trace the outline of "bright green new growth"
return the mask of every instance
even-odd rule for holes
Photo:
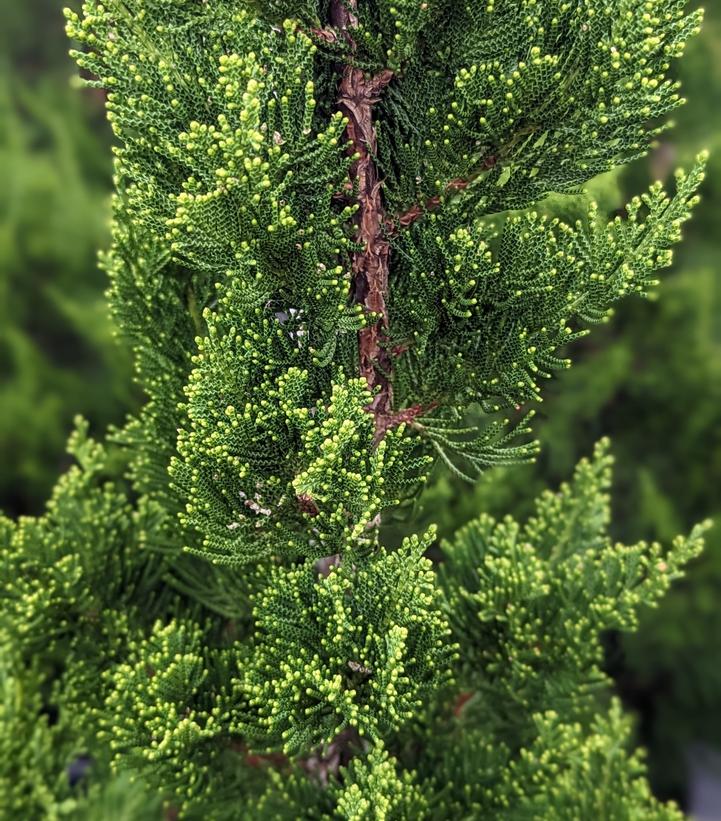
[[[580,462],[572,484],[562,486],[557,494],[548,491],[537,500],[535,515],[523,526],[510,519],[498,522],[486,515],[460,530],[454,542],[443,546],[446,559],[439,568],[440,581],[449,604],[451,625],[457,640],[473,650],[462,660],[460,680],[468,676],[470,686],[480,674],[492,690],[484,709],[499,722],[519,707],[527,711],[547,699],[563,701],[566,718],[588,707],[588,693],[605,679],[601,669],[603,656],[598,634],[607,629],[634,630],[637,624],[638,607],[654,604],[679,575],[684,564],[700,552],[703,527],[694,531],[687,540],[679,539],[668,553],[659,544],[613,545],[606,532],[610,517],[608,491],[611,461],[605,443],[598,444],[593,462]],[[553,675],[538,674],[553,669]]]
[[[432,532],[422,539],[411,537],[398,551],[390,553],[382,549],[360,567],[332,567],[321,581],[310,562],[291,570],[276,568],[270,575],[268,587],[259,597],[255,609],[257,635],[252,670],[248,683],[252,706],[257,709],[259,717],[251,733],[272,748],[280,746],[289,754],[302,753],[350,728],[377,741],[423,712],[423,696],[437,685],[451,666],[454,653],[430,562],[422,556],[433,540]]]
[[[117,144],[113,245],[103,257],[115,319],[132,346],[147,405],[103,446],[90,440],[82,423],[70,444],[79,464],[61,480],[43,518],[5,522],[0,646],[8,703],[2,713],[8,805],[14,814],[101,813],[133,773],[136,787],[126,789],[127,818],[154,817],[156,796],[187,818],[415,818],[512,817],[677,817],[651,797],[640,758],[624,752],[630,730],[617,705],[603,698],[601,630],[634,628],[640,606],[653,604],[702,544],[699,531],[665,551],[655,544],[621,548],[607,540],[609,463],[605,444],[560,493],[540,498],[535,518],[524,525],[482,517],[438,553],[434,533],[381,547],[383,516],[402,516],[435,461],[472,480],[488,466],[531,458],[536,446],[516,441],[529,430],[515,411],[539,399],[543,380],[568,363],[562,347],[608,316],[616,299],[651,288],[695,202],[704,162],[677,178],[673,196],[657,185],[608,224],[593,205],[570,226],[539,202],[549,192],[574,193],[591,177],[643,154],[681,98],[666,72],[701,19],[669,0],[489,0],[483,7],[446,1],[246,3],[224,0],[86,0],[83,15],[66,14],[78,64],[105,90]],[[36,739],[46,756],[14,755],[17,738]],[[23,718],[28,709],[44,711],[37,727]],[[13,693],[27,679],[19,709]]]

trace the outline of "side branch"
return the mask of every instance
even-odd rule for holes
[[[338,41],[338,34],[333,28],[312,28],[309,32],[312,38],[330,44],[334,43]]]
[[[441,195],[437,195],[427,199],[423,204],[417,203],[395,218],[388,221],[386,225],[388,231],[392,234],[397,233],[399,229],[407,228],[428,213],[436,210],[440,207],[442,200]],[[470,181],[459,178],[450,182],[444,192],[444,196],[448,196],[466,189],[470,185]]]
[[[483,160],[478,172],[467,179],[459,178],[452,180],[446,187],[442,195],[436,195],[427,199],[423,204],[417,203],[404,212],[386,221],[386,230],[389,235],[393,236],[401,230],[410,226],[427,214],[437,210],[440,206],[444,197],[448,197],[465,190],[484,172],[490,170],[498,164],[498,156],[491,154]]]
[[[435,402],[427,406],[418,404],[398,411],[393,411],[377,419],[377,423],[376,442],[380,441],[386,432],[402,424],[409,424],[414,422],[418,417],[428,413],[439,406]]]

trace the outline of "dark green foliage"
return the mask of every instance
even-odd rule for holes
[[[642,463],[643,469],[635,475],[629,470],[622,476],[625,504],[619,524],[628,532],[661,537],[702,515],[713,515],[716,522],[721,511],[717,489],[721,480],[721,327],[721,305],[717,267],[719,234],[718,147],[718,102],[721,96],[718,48],[721,35],[721,15],[718,6],[710,6],[704,31],[677,70],[689,93],[690,105],[680,113],[679,126],[653,161],[650,173],[658,174],[659,163],[670,150],[685,160],[702,144],[712,149],[713,160],[704,193],[704,217],[695,227],[689,245],[679,259],[678,272],[664,285],[659,302],[642,310],[622,313],[619,339],[611,344],[616,349],[634,345],[637,349],[612,396],[627,396],[632,403],[625,415],[615,400],[603,414],[619,446],[619,457],[629,464]],[[632,704],[646,706],[644,740],[650,747],[650,763],[654,786],[665,794],[682,794],[686,778],[685,745],[701,741],[721,748],[721,676],[716,661],[721,653],[721,532],[717,525],[709,534],[706,553],[690,567],[689,579],[665,600],[653,618],[643,619],[638,640],[627,638],[621,671],[624,690]],[[638,412],[653,403],[665,410],[651,421]],[[664,325],[675,328],[672,336],[659,333]],[[641,326],[652,325],[651,331],[642,336]]]
[[[451,623],[457,639],[473,649],[463,663],[471,682],[479,675],[485,680],[490,703],[484,708],[502,722],[519,707],[527,710],[544,703],[563,704],[565,719],[577,712],[576,701],[587,702],[588,692],[601,682],[602,649],[598,639],[600,632],[612,628],[629,631],[637,628],[639,606],[652,604],[664,594],[685,563],[700,553],[702,530],[695,531],[687,541],[679,540],[669,555],[657,544],[640,543],[632,547],[612,543],[608,536],[610,460],[605,445],[598,445],[594,462],[580,462],[572,485],[563,485],[558,493],[545,492],[536,503],[535,514],[522,529],[510,518],[498,523],[486,515],[462,528],[453,542],[443,548],[447,558],[440,566],[440,578],[450,603]]]
[[[484,239],[490,229],[482,222],[449,234],[446,241],[442,220],[430,221],[435,230],[422,232],[419,246],[412,235],[401,250],[402,261],[391,308],[397,319],[397,344],[409,345],[410,351],[398,364],[398,390],[420,398],[421,403],[455,407],[477,401],[487,413],[540,399],[540,379],[571,362],[558,356],[560,347],[585,334],[578,326],[608,319],[611,304],[628,293],[645,294],[656,281],[653,274],[671,262],[670,247],[678,240],[680,226],[687,216],[702,175],[699,167],[689,175],[678,175],[676,197],[670,200],[659,183],[627,206],[627,218],[601,225],[595,207],[573,226],[532,213],[510,217],[504,224],[496,262]],[[452,209],[443,222],[451,222],[456,215]],[[441,310],[433,314],[427,306],[438,305]],[[496,461],[493,454],[487,455],[489,465]],[[429,436],[433,438],[433,422],[428,425]],[[442,447],[448,441],[435,437]]]
[[[440,571],[423,554],[437,550],[433,530],[392,550],[380,541],[381,516],[400,515],[435,460],[474,477],[486,466],[528,459],[536,450],[505,429],[518,406],[539,398],[541,379],[567,364],[560,347],[584,334],[622,296],[645,293],[668,262],[703,178],[703,157],[669,197],[658,184],[609,224],[594,207],[573,224],[557,217],[558,199],[508,214],[639,155],[661,126],[651,123],[681,102],[667,70],[700,20],[679,2],[497,0],[481,9],[452,3],[361,2],[357,20],[336,3],[302,4],[286,21],[287,5],[184,0],[86,0],[82,14],[66,13],[90,86],[106,88],[116,146],[113,247],[103,256],[115,319],[131,347],[147,405],[103,446],[89,441],[82,424],[70,445],[79,464],[60,481],[44,516],[6,523],[5,602],[0,631],[31,683],[28,705],[56,712],[66,746],[9,710],[1,719],[25,739],[36,733],[69,765],[87,756],[89,793],[72,808],[87,815],[113,792],[109,772],[136,775],[128,805],[151,793],[184,818],[370,818],[558,817],[674,818],[677,811],[652,799],[639,756],[627,754],[628,724],[603,696],[600,631],[635,628],[640,607],[652,605],[700,548],[700,530],[665,551],[656,544],[616,545],[607,538],[609,465],[604,446],[557,495],[544,494],[526,525],[483,517],[442,548]],[[49,783],[54,758],[22,760],[24,782]],[[370,117],[380,136],[377,157],[352,128],[354,112]],[[380,101],[370,103],[357,67],[377,74]],[[67,791],[49,787],[26,805],[43,800],[57,813]],[[362,89],[339,105],[338,78],[342,72]],[[387,284],[367,260],[388,248]],[[389,315],[368,306],[363,289],[379,291]],[[370,331],[381,335],[373,361],[367,361]],[[343,16],[352,21],[346,33],[331,28]]]
[[[207,278],[196,276],[172,262],[164,246],[152,237],[138,234],[131,226],[115,225],[113,248],[100,259],[111,281],[109,296],[114,317],[135,357],[136,377],[143,386],[147,399],[136,420],[132,420],[113,437],[127,447],[131,461],[130,472],[135,490],[162,502],[166,508],[176,501],[167,492],[168,479],[167,466],[174,449],[174,441],[180,419],[177,404],[190,369],[195,335],[198,331],[197,300],[207,297]]]
[[[384,748],[382,743],[376,743],[366,757],[356,756],[345,770],[343,781],[333,780],[322,786],[309,780],[304,773],[296,771],[284,774],[272,773],[265,793],[236,816],[251,821],[256,818],[272,819],[272,821],[294,821],[300,817],[324,819],[341,818],[356,821],[368,819],[391,821],[429,818],[428,800],[414,779],[415,773],[398,771],[398,763]]]
[[[213,772],[222,770],[222,760],[229,742],[224,730],[228,720],[218,694],[213,694],[208,671],[209,655],[202,647],[204,637],[200,627],[186,620],[181,623],[173,620],[166,625],[156,623],[148,637],[130,644],[126,661],[112,671],[112,690],[107,698],[103,726],[98,739],[109,747],[114,761],[122,763],[122,769],[145,771],[150,782],[164,793],[176,794],[183,802],[197,802],[201,805],[221,798],[212,794],[210,785]]]
[[[107,654],[109,649],[97,646],[91,636],[106,628],[116,637],[123,632],[113,611],[122,612],[125,619],[133,617],[131,602],[145,600],[145,615],[153,610],[152,596],[163,570],[161,560],[144,550],[145,541],[152,538],[155,517],[150,502],[132,505],[120,485],[105,481],[106,453],[102,446],[86,438],[87,425],[83,422],[70,440],[69,451],[78,461],[57,484],[45,514],[38,518],[21,518],[16,524],[5,519],[3,531],[2,596],[6,630],[26,647],[29,654],[42,652],[50,657],[67,652],[68,643],[86,642],[79,652],[81,657],[95,645],[95,652]]]
[[[143,549],[144,539],[153,532],[153,516],[145,503],[132,507],[121,486],[109,481],[111,473],[104,448],[86,438],[86,425],[81,425],[71,440],[70,450],[79,463],[60,480],[43,517],[2,521],[2,581],[0,585],[3,688],[2,735],[9,749],[2,754],[4,780],[2,817],[51,817],[92,806],[107,778],[107,759],[95,755],[98,708],[103,704],[106,691],[101,684],[101,671],[124,657],[130,632],[141,627],[153,613],[167,610],[168,595],[158,588],[163,566]],[[93,788],[86,801],[79,785],[71,783],[69,769],[80,756],[88,756],[88,771],[94,773]]]
[[[438,480],[425,499],[426,514],[447,535],[485,506],[499,512],[528,510],[528,491],[565,476],[579,456],[602,434],[612,435],[617,457],[614,536],[626,539],[666,539],[705,516],[720,514],[717,488],[721,480],[720,305],[716,259],[718,255],[718,115],[721,98],[721,14],[716,6],[708,8],[702,34],[691,41],[689,53],[674,72],[682,80],[690,102],[678,114],[678,127],[666,135],[647,163],[635,165],[620,180],[624,190],[635,191],[650,178],[665,178],[674,160],[688,163],[701,147],[711,148],[710,168],[703,186],[704,208],[674,266],[660,286],[659,299],[652,302],[627,301],[620,306],[614,321],[580,344],[575,367],[548,388],[537,428],[543,447],[537,467],[492,474],[473,492],[437,473]],[[708,533],[705,553],[691,564],[687,580],[673,587],[657,609],[641,619],[640,631],[610,643],[608,663],[628,706],[641,714],[640,737],[649,747],[649,766],[657,792],[683,798],[689,781],[687,746],[699,742],[721,746],[721,681],[717,660],[720,654],[721,531],[716,527]],[[621,201],[617,191],[607,207],[618,208]]]
[[[360,567],[331,567],[326,576],[319,580],[317,570],[309,563],[292,570],[275,569],[255,607],[257,637],[247,685],[259,714],[252,734],[272,746],[280,746],[291,755],[330,741],[349,727],[361,736],[377,741],[413,718],[424,708],[424,697],[446,679],[455,649],[440,609],[440,595],[435,586],[431,563],[421,557],[433,540],[432,532],[422,539],[413,536],[396,552],[381,551]]]
[[[3,763],[0,779],[0,816],[4,818],[25,816],[47,817],[49,808],[59,800],[72,801],[62,766],[53,747],[57,742],[48,726],[47,716],[42,715],[43,700],[40,683],[41,679],[36,670],[26,669],[12,649],[11,643],[3,635],[0,659],[0,725],[3,731],[0,747]]]
[[[603,657],[600,632],[611,627],[627,630],[636,628],[640,609],[661,597],[684,563],[699,553],[702,528],[666,552],[658,544],[618,545],[608,539],[610,462],[605,445],[600,445],[593,461],[579,463],[572,485],[563,485],[558,493],[545,492],[536,502],[535,515],[522,527],[509,517],[498,523],[486,514],[461,530],[453,542],[445,544],[440,573],[454,633],[462,648],[460,682],[465,692],[457,703],[458,725],[445,728],[452,733],[449,743],[429,746],[429,761],[420,768],[436,776],[439,784],[454,783],[456,770],[466,773],[457,783],[473,786],[443,798],[444,817],[460,817],[469,801],[475,817],[537,817],[549,806],[563,818],[584,818],[600,812],[600,817],[633,818],[648,799],[648,787],[637,776],[643,772],[639,759],[618,758],[619,751],[607,736],[626,737],[629,731],[616,703],[607,717],[597,717],[598,695],[608,680],[600,668]],[[651,817],[667,817],[659,806]]]
[[[187,523],[205,534],[202,550],[230,562],[252,559],[263,549],[263,535],[252,552],[228,527],[244,527],[233,512],[246,503],[268,511],[270,500],[294,506],[287,480],[272,467],[274,449],[294,476],[305,470],[304,459],[287,459],[287,451],[296,449],[281,400],[270,418],[252,416],[260,431],[238,424],[236,441],[231,414],[255,403],[245,392],[300,391],[305,409],[319,400],[328,406],[339,369],[352,376],[355,332],[369,321],[347,299],[353,245],[344,229],[354,206],[336,202],[347,172],[341,118],[314,102],[328,82],[328,66],[310,37],[291,22],[268,28],[233,6],[211,4],[199,15],[184,5],[172,12],[161,6],[95,13],[84,26],[71,14],[69,31],[88,45],[78,62],[108,86],[111,123],[122,142],[116,165],[125,183],[121,221],[133,220],[134,231],[164,236],[169,253],[204,276],[225,279],[191,383],[188,412],[195,432],[182,440],[176,478],[191,506]],[[601,229],[594,216],[574,229],[530,216],[508,221],[496,263],[486,252],[495,230],[479,217],[492,209],[487,201],[475,202],[476,185],[428,220],[415,225],[393,245],[397,260],[390,297],[390,344],[409,351],[397,361],[394,389],[398,408],[442,404],[434,419],[414,426],[424,450],[471,476],[492,463],[528,459],[534,447],[502,448],[510,442],[500,429],[468,430],[458,413],[476,401],[487,411],[538,397],[537,377],[564,364],[555,351],[580,331],[574,324],[602,319],[612,301],[629,292],[645,292],[655,270],[668,264],[667,247],[678,239],[678,226],[687,216],[702,172],[696,169],[680,187],[678,197],[670,203],[657,187],[647,197],[648,220],[637,224],[641,202],[632,202],[629,221]],[[698,21],[671,13],[665,38],[637,35],[649,53],[644,105],[660,97],[666,63]],[[241,448],[249,436],[262,453],[264,472],[250,462],[241,470],[223,453]],[[275,541],[292,553],[314,554],[299,547],[283,522],[273,523]],[[322,536],[330,554],[349,541],[335,523]],[[379,511],[378,503],[340,516],[350,518],[347,533]],[[426,287],[424,281],[451,267],[460,269],[441,286]],[[196,443],[214,427],[210,459],[204,459]],[[402,120],[379,107],[379,131]],[[196,314],[210,301],[204,286],[195,294]],[[193,44],[207,28],[212,40],[201,49]],[[384,189],[390,210],[395,189],[389,176]],[[405,208],[436,192],[415,192]],[[275,383],[290,365],[295,369],[282,387]],[[623,32],[610,28],[606,37],[623,42]],[[623,148],[630,138],[623,128],[616,139]],[[149,35],[144,15],[158,21]],[[208,419],[207,393],[217,405]],[[631,109],[645,106],[632,94]],[[449,178],[467,173],[462,163]],[[418,175],[404,168],[403,181]],[[203,110],[203,122],[188,114]],[[149,152],[150,141],[164,148]],[[248,364],[236,362],[241,351]]]
[[[645,776],[645,765],[641,754],[628,755],[624,748],[630,736],[629,721],[622,715],[620,704],[614,700],[609,710],[596,716],[590,726],[564,720],[563,716],[553,711],[532,715],[533,739],[513,758],[499,741],[476,730],[466,730],[462,718],[457,729],[457,745],[447,759],[435,764],[437,785],[459,781],[470,785],[463,795],[445,793],[430,817],[447,819],[462,818],[536,819],[550,816],[567,821],[596,817],[621,821],[639,818],[652,818],[661,821],[679,821],[684,816],[672,805],[662,805],[651,796]]]
[[[179,458],[171,462],[171,472],[180,493],[188,500],[181,521],[203,535],[201,544],[191,550],[231,563],[246,562],[275,551],[290,556],[320,557],[353,550],[360,543],[367,524],[413,482],[413,468],[422,469],[424,461],[411,458],[412,443],[393,431],[374,449],[374,419],[364,410],[372,398],[363,379],[344,380],[328,385],[329,405],[316,398],[309,362],[301,358],[305,345],[293,341],[302,330],[291,318],[283,324],[258,312],[236,325],[218,327],[211,319],[187,388],[189,432],[182,430],[178,439]]]
[[[664,76],[671,58],[679,56],[688,37],[699,25],[700,13],[687,16],[684,0],[640,2],[508,2],[477,3],[429,2],[414,53],[404,64],[402,78],[384,105],[390,125],[382,131],[381,167],[397,184],[389,186],[389,203],[399,211],[405,204],[395,196],[396,186],[413,202],[442,193],[454,178],[474,179],[465,206],[484,213],[526,206],[550,191],[569,191],[596,175],[642,154],[657,129],[649,129],[647,123],[675,108],[681,102],[676,85]],[[398,15],[414,15],[415,3],[393,4]],[[373,54],[373,60],[383,61],[382,52]]]

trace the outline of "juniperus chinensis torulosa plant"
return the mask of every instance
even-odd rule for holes
[[[70,442],[79,464],[60,482],[44,517],[3,523],[6,553],[1,641],[7,647],[6,745],[30,733],[12,689],[26,677],[27,708],[44,714],[32,731],[45,756],[8,754],[8,806],[16,813],[96,812],[110,804],[126,771],[137,779],[124,793],[128,818],[154,813],[153,796],[188,818],[414,818],[539,817],[677,817],[650,796],[640,758],[623,752],[629,730],[616,705],[603,698],[599,630],[633,628],[639,607],[654,602],[700,547],[699,531],[665,551],[655,544],[621,548],[606,537],[609,461],[605,443],[558,495],[545,495],[527,525],[482,518],[445,547],[439,571],[427,557],[435,532],[409,536],[398,550],[380,543],[382,517],[414,497],[434,460],[471,479],[492,465],[533,457],[520,407],[538,399],[542,379],[566,363],[557,350],[608,314],[615,299],[650,288],[694,203],[702,165],[678,177],[674,197],[655,186],[608,225],[593,207],[573,226],[530,209],[549,192],[574,193],[594,175],[641,155],[681,98],[665,72],[700,22],[678,2],[607,0],[498,0],[479,5],[431,0],[240,3],[229,0],[87,0],[82,15],[67,13],[78,64],[107,94],[109,116],[117,137],[114,241],[105,257],[113,312],[135,351],[138,377],[149,399],[140,414],[100,446],[80,427]]]

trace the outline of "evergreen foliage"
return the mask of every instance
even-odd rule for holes
[[[557,495],[544,494],[526,525],[482,517],[443,546],[438,570],[426,556],[436,536],[410,536],[397,551],[381,544],[380,519],[413,498],[435,459],[469,479],[491,464],[528,460],[536,450],[511,423],[517,407],[538,398],[542,379],[567,362],[558,349],[607,317],[616,299],[651,288],[697,199],[704,159],[678,177],[672,196],[656,184],[609,224],[593,209],[573,225],[529,208],[546,194],[572,192],[597,173],[639,156],[663,125],[649,125],[681,102],[667,69],[700,22],[678,2],[496,0],[478,8],[450,3],[325,2],[248,4],[215,0],[86,0],[82,14],[66,13],[78,63],[108,95],[108,112],[117,140],[113,246],[104,257],[114,315],[133,350],[147,405],[103,446],[80,424],[69,446],[78,463],[60,480],[44,516],[4,522],[2,646],[9,645],[10,683],[28,678],[28,709],[47,711],[49,721],[35,725],[8,708],[0,716],[9,729],[54,750],[41,764],[26,755],[12,797],[14,812],[88,812],[106,802],[124,772],[135,775],[129,814],[151,794],[188,818],[379,818],[539,817],[677,817],[650,795],[640,757],[626,753],[629,725],[604,695],[599,632],[610,627],[630,630],[701,547],[701,528],[666,551],[654,543],[622,548],[607,539],[609,463],[605,443]]]
[[[377,741],[409,721],[423,709],[423,695],[437,687],[448,675],[454,653],[430,562],[421,557],[432,541],[432,533],[422,539],[413,536],[396,552],[381,550],[361,567],[333,566],[320,582],[312,565],[306,564],[290,571],[276,569],[255,607],[257,641],[248,684],[252,705],[257,705],[256,734],[268,744],[281,747],[291,755],[332,740],[347,728]]]
[[[523,528],[510,518],[498,523],[486,514],[460,530],[454,543],[446,546],[447,561],[440,566],[440,579],[451,607],[454,634],[475,649],[463,664],[472,682],[481,674],[489,683],[493,702],[486,708],[499,717],[512,714],[515,707],[530,708],[536,702],[564,703],[565,716],[576,713],[575,701],[585,702],[589,690],[603,678],[600,669],[603,654],[598,635],[611,628],[629,631],[636,628],[639,606],[653,603],[664,594],[685,563],[700,552],[700,531],[695,531],[687,541],[679,540],[667,556],[658,544],[614,545],[607,535],[609,516],[607,491],[610,459],[602,442],[592,462],[580,462],[572,485],[563,485],[556,495],[546,491],[537,501],[535,514]]]
[[[536,427],[543,448],[536,465],[491,473],[470,492],[461,481],[436,471],[417,514],[420,529],[433,520],[444,537],[477,515],[479,509],[525,516],[531,495],[548,484],[560,481],[601,435],[611,435],[617,460],[612,531],[615,538],[666,540],[704,516],[719,514],[718,484],[721,479],[721,324],[721,304],[716,265],[719,243],[719,107],[721,100],[721,9],[707,6],[702,34],[690,42],[688,54],[675,67],[674,75],[681,80],[690,102],[677,113],[677,127],[665,135],[646,161],[595,183],[592,192],[606,212],[622,207],[624,195],[646,184],[647,178],[670,178],[673,162],[689,162],[702,145],[713,149],[703,191],[705,207],[693,224],[670,273],[664,276],[656,300],[628,300],[621,304],[614,320],[577,345],[576,366],[548,388]],[[721,532],[715,527],[708,535],[705,553],[690,565],[688,576],[665,596],[659,607],[641,617],[639,631],[607,639],[607,664],[628,707],[639,715],[639,738],[649,749],[649,770],[655,792],[690,802],[695,750],[702,744],[721,749],[721,634],[719,595],[721,588]],[[570,197],[563,210],[569,220],[571,203],[582,209],[584,204]]]
[[[623,515],[628,533],[661,538],[703,515],[717,515],[721,506],[715,489],[721,475],[721,400],[721,342],[719,282],[714,261],[718,252],[718,119],[709,120],[709,110],[716,112],[721,89],[718,55],[721,9],[708,7],[702,36],[693,40],[691,54],[676,67],[691,102],[680,112],[679,127],[667,137],[661,151],[651,158],[650,169],[639,168],[636,174],[658,174],[659,161],[670,153],[684,162],[702,145],[711,147],[713,160],[704,187],[705,209],[657,302],[625,310],[617,333],[638,351],[615,378],[614,396],[633,383],[633,402],[625,419],[613,404],[605,416],[620,432],[613,434],[620,462],[632,465],[641,449],[654,455],[637,474],[625,470],[619,495],[626,496]],[[654,786],[669,795],[685,793],[689,744],[704,743],[721,749],[721,677],[715,660],[721,650],[721,613],[717,605],[721,582],[721,533],[714,527],[703,556],[692,565],[686,582],[671,591],[653,618],[643,618],[639,634],[626,637],[617,664],[628,699],[645,706],[644,740],[650,747],[650,763]],[[649,429],[647,437],[631,422],[639,408],[650,404],[662,403],[667,410]],[[638,385],[636,362],[646,360],[646,346],[655,345],[654,360],[666,364],[648,369]],[[648,326],[647,316],[655,329],[640,346],[626,330]],[[673,339],[658,332],[671,322],[674,328]],[[694,402],[682,401],[688,396],[705,397]],[[619,340],[612,347],[624,348]],[[627,187],[637,183],[629,178]]]
[[[81,412],[98,425],[122,420],[124,409],[133,405],[130,357],[115,344],[106,317],[102,275],[95,268],[95,249],[107,241],[110,168],[102,143],[93,132],[102,106],[68,87],[68,78],[48,74],[32,83],[0,61],[0,170],[8,193],[0,207],[0,450],[13,469],[0,475],[0,507],[17,514],[41,511],[63,460],[65,438],[76,413]]]

